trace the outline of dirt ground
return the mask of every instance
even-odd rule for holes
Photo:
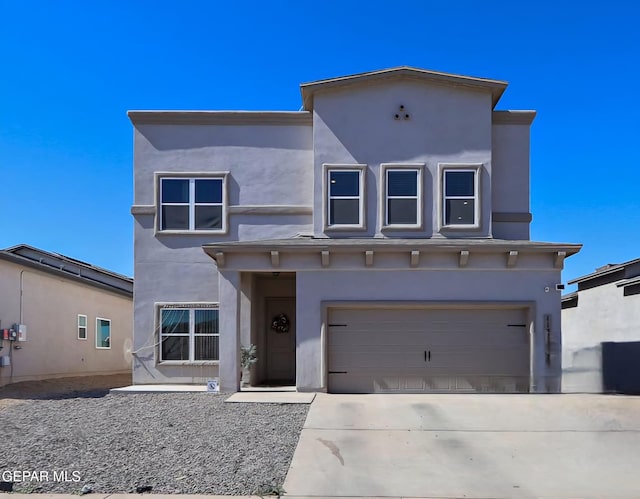
[[[76,397],[88,392],[107,391],[112,388],[127,386],[132,384],[131,374],[119,374],[117,375],[89,376],[51,379],[38,381],[28,381],[10,384],[0,388],[0,411],[4,408],[30,400],[41,399]]]

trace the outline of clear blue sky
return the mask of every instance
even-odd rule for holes
[[[640,8],[635,1],[384,1],[267,2],[221,1],[59,1],[0,0],[0,185],[4,202],[0,214],[0,248],[25,243],[83,260],[128,275],[133,275],[132,164],[132,128],[125,111],[132,109],[299,110],[299,83],[401,65],[506,80],[511,83],[497,108],[535,109],[539,112],[532,129],[532,240],[584,243],[583,252],[567,260],[563,281],[591,272],[596,266],[640,257]]]

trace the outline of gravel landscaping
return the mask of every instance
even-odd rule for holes
[[[0,409],[2,451],[0,455],[0,473],[20,471],[47,472],[40,480],[14,481],[14,492],[61,493],[76,493],[87,484],[95,493],[118,493],[135,492],[138,487],[151,487],[152,493],[253,494],[282,486],[308,411],[309,405],[287,404],[224,404],[225,396],[206,393],[136,394],[106,394],[102,390],[45,400],[29,400]],[[64,471],[68,481],[62,481]]]

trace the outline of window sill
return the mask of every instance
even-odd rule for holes
[[[111,347],[94,347],[98,350],[111,350]]]
[[[225,235],[229,232],[225,229],[221,229],[219,230],[165,230],[155,230],[155,236],[166,235]]]
[[[219,361],[160,361],[156,364],[159,366],[200,366],[215,365],[219,365]]]
[[[382,226],[380,230],[383,231],[416,231],[423,230],[422,224],[414,225],[406,225],[395,224],[391,225],[386,225]]]
[[[440,227],[440,231],[459,231],[480,230],[481,228],[480,224],[475,224],[471,225],[444,225]]]
[[[325,231],[365,231],[366,229],[367,228],[363,225],[329,225],[324,228]]]

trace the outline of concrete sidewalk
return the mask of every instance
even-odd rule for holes
[[[638,498],[640,488],[640,398],[587,395],[339,395],[318,394],[311,408],[283,488],[292,496],[359,497],[465,497],[469,498],[506,497],[588,498],[593,497]]]

